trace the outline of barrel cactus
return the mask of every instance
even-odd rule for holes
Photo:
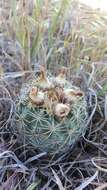
[[[32,145],[39,150],[47,152],[51,154],[64,151],[72,145],[74,144],[77,139],[85,133],[86,129],[85,124],[87,117],[87,106],[84,92],[78,88],[74,86],[72,86],[70,82],[66,80],[66,68],[62,68],[58,76],[54,77],[50,75],[46,74],[45,68],[41,67],[39,76],[32,80],[28,83],[22,88],[17,107],[18,130],[20,134],[25,140],[28,143]]]

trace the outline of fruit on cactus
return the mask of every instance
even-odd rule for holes
[[[65,68],[62,69],[60,73],[56,78],[51,75],[46,75],[46,72],[43,66],[40,70],[40,75],[37,79],[30,81],[30,83],[25,85],[20,96],[20,100],[17,106],[18,124],[17,128],[23,140],[25,137],[25,141],[30,144],[34,147],[41,151],[47,151],[49,154],[53,154],[63,152],[76,142],[77,139],[85,133],[86,129],[85,124],[87,117],[87,104],[85,98],[85,93],[77,87],[71,85],[71,83],[66,79],[66,75]]]

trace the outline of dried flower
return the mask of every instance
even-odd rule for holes
[[[69,114],[70,110],[70,107],[68,105],[61,103],[59,103],[55,105],[54,110],[54,115],[58,117],[60,119],[65,117]]]
[[[40,69],[40,74],[38,78],[35,83],[35,84],[44,89],[47,89],[51,87],[51,84],[47,76],[46,77],[46,72],[44,67],[42,65]]]
[[[78,89],[65,89],[64,92],[64,96],[63,94],[64,98],[64,101],[70,103],[75,103],[75,100],[76,102],[79,97],[84,97],[84,92]]]
[[[63,85],[66,83],[66,77],[67,69],[64,67],[63,66],[59,74],[56,78],[55,80],[56,84],[58,84],[62,86]]]
[[[40,106],[44,104],[44,93],[40,91],[39,91],[37,87],[32,87],[31,92],[30,90],[29,96],[31,103],[36,106]]]

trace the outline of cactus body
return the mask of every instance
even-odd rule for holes
[[[27,143],[31,144],[36,148],[41,151],[45,151],[51,154],[64,151],[70,146],[74,144],[77,139],[84,134],[86,130],[85,125],[85,124],[87,117],[87,107],[84,94],[83,92],[80,96],[81,93],[76,96],[75,94],[71,96],[71,101],[69,101],[70,97],[70,94],[68,100],[67,99],[67,95],[65,98],[65,94],[64,91],[68,90],[66,89],[71,89],[75,91],[75,92],[80,90],[70,85],[71,84],[67,81],[62,87],[60,84],[56,87],[52,77],[52,78],[48,79],[52,84],[52,89],[50,88],[51,89],[46,89],[39,87],[39,84],[34,83],[34,80],[32,83],[28,84],[28,86],[23,88],[17,108],[18,118],[19,123],[18,128],[20,133],[25,139]],[[45,94],[41,96],[44,97],[44,101],[42,98],[42,104],[36,104],[36,103],[32,101],[32,99],[38,100],[39,96],[40,93]],[[38,93],[34,94],[34,87],[38,88]],[[34,97],[31,99],[31,92],[33,92]],[[54,93],[52,95],[52,90],[53,90]],[[74,98],[73,96],[75,96],[75,100]]]

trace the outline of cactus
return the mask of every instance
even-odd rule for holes
[[[83,91],[76,87],[71,85],[65,78],[61,79],[64,81],[60,81],[61,72],[58,77],[53,77],[47,76],[44,68],[42,67],[40,72],[40,76],[36,79],[36,78],[22,88],[20,97],[17,106],[17,111],[18,119],[19,123],[18,128],[21,136],[25,137],[25,141],[30,144],[34,147],[41,151],[45,151],[51,154],[64,151],[70,146],[74,144],[77,139],[85,133],[86,129],[85,124],[87,117],[87,105],[85,99],[85,95]]]

